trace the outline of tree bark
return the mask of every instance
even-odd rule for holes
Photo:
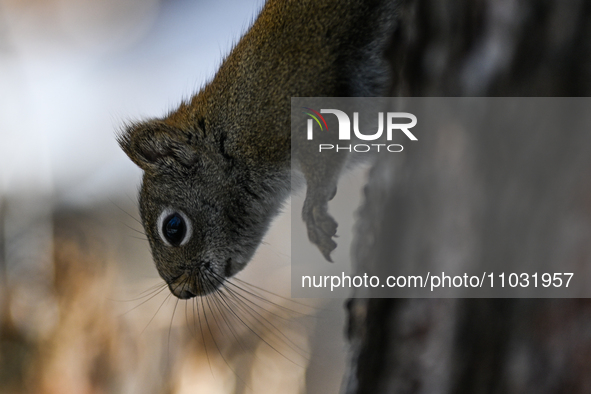
[[[591,133],[556,129],[553,134],[537,136],[536,149],[525,157],[518,136],[508,134],[467,136],[465,148],[460,152],[455,173],[441,167],[441,155],[452,154],[442,146],[432,146],[413,158],[381,157],[371,170],[357,228],[353,255],[357,272],[369,272],[387,256],[396,265],[412,252],[425,246],[420,233],[403,231],[416,223],[426,228],[441,225],[442,214],[459,215],[471,224],[469,234],[455,247],[459,253],[469,249],[476,257],[518,256],[527,260],[552,252],[553,259],[576,260],[588,265],[591,259]],[[591,299],[354,299],[347,303],[349,318],[350,364],[343,391],[347,393],[591,393]],[[401,3],[400,20],[388,54],[395,76],[391,94],[400,96],[588,96],[591,92],[591,2],[551,0],[409,0]],[[469,187],[463,193],[453,186],[469,182],[461,170],[470,166],[484,193],[474,193]],[[536,232],[540,217],[537,207],[559,201],[542,217],[552,230],[547,233]],[[431,250],[446,250],[448,238],[432,238]],[[504,192],[509,184],[519,185],[519,192],[508,201]],[[548,170],[561,174],[554,183],[543,183]],[[533,247],[525,248],[516,238],[527,237]],[[483,208],[479,215],[471,208],[475,202]],[[504,166],[497,166],[499,152],[503,154]],[[445,258],[434,253],[429,259]],[[528,203],[525,207],[521,199],[526,195]],[[571,218],[578,224],[573,229]]]

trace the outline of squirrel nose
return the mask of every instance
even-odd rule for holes
[[[192,298],[197,296],[197,294],[190,288],[189,284],[185,284],[181,285],[173,283],[168,285],[172,293],[177,297],[184,300]]]

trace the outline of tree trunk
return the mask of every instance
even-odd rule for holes
[[[524,144],[508,132],[489,136],[482,134],[469,136],[458,158],[458,169],[471,167],[483,193],[457,192],[457,186],[470,182],[461,171],[452,174],[440,165],[441,156],[457,154],[436,145],[425,147],[418,155],[403,160],[382,156],[371,171],[357,228],[354,255],[357,272],[369,272],[384,255],[394,264],[400,263],[406,255],[425,246],[421,232],[403,230],[418,222],[425,228],[441,226],[443,214],[466,218],[471,232],[456,248],[486,258],[493,255],[533,259],[551,253],[556,260],[591,262],[591,132],[555,129],[552,134],[536,136],[536,149],[523,156]],[[344,389],[345,393],[591,393],[591,299],[368,299],[351,299],[348,303],[349,319],[350,363]],[[393,96],[589,96],[591,92],[591,2],[554,0],[408,0],[401,4],[400,19],[389,53],[395,76]],[[551,223],[549,233],[535,232],[541,218],[538,208],[548,203],[554,208],[543,212],[544,223]],[[431,238],[431,251],[446,251],[448,238]],[[507,200],[506,187],[519,184],[519,192]],[[479,203],[484,213],[478,215],[469,207]],[[550,170],[559,175],[551,182],[545,176]],[[528,239],[530,248],[514,239]],[[435,253],[430,259],[446,258]]]

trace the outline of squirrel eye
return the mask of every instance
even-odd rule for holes
[[[191,223],[184,213],[167,208],[161,214],[158,220],[158,231],[161,238],[168,246],[181,246],[188,242],[191,236]]]

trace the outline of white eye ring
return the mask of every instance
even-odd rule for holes
[[[162,241],[168,246],[172,247],[176,246],[176,247],[184,245],[191,239],[192,233],[192,223],[185,213],[179,210],[168,207],[166,207],[159,216],[157,222],[157,227],[158,233]],[[164,223],[165,219],[175,214],[180,215],[184,221],[186,227],[184,236],[182,240],[178,245],[174,245],[168,240],[163,231]]]

